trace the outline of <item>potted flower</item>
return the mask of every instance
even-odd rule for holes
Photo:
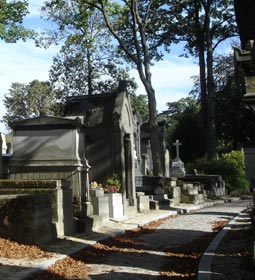
[[[114,173],[112,176],[107,178],[105,182],[105,188],[104,188],[107,193],[115,193],[120,192],[121,187],[121,183],[119,179],[117,174]]]
[[[117,193],[118,192],[118,188],[114,185],[109,185],[111,186],[106,186],[105,189],[106,192],[109,193]]]
[[[110,218],[121,218],[123,215],[123,208],[122,193],[120,193],[121,185],[120,181],[117,175],[115,174],[111,175],[113,176],[107,178],[105,182],[105,187],[104,189],[106,193],[108,196],[109,208],[109,212]]]

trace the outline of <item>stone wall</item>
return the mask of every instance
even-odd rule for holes
[[[53,241],[56,237],[56,231],[52,222],[51,214],[50,209],[50,203],[47,194],[34,194],[32,195],[0,195],[0,236],[3,238],[7,238],[23,244],[31,244],[42,245],[49,242]]]
[[[47,181],[33,180],[0,180],[0,195],[15,195],[34,194],[39,195],[43,194],[46,195],[49,201],[49,206],[51,217],[51,222],[55,225],[56,231],[57,236],[61,237],[65,235],[71,234],[73,232],[73,228],[72,195],[72,191],[70,188],[70,182],[62,180],[51,180]]]

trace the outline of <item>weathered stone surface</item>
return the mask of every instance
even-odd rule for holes
[[[137,197],[137,202],[138,210],[139,212],[148,211],[150,208],[149,196],[141,195]]]
[[[49,200],[50,204],[51,221],[55,225],[56,229],[56,233],[59,237],[73,233],[72,216],[73,213],[72,208],[72,191],[70,187],[70,182],[62,180],[43,181],[37,180],[30,181],[22,180],[0,180],[0,195],[29,195],[42,194],[47,196]]]
[[[93,197],[99,197],[104,196],[104,190],[102,189],[97,188],[99,189],[90,189],[90,196]]]
[[[109,214],[110,218],[114,219],[118,219],[123,218],[124,213],[123,210],[124,210],[123,207],[122,194],[120,193],[111,193],[107,195],[109,200]]]
[[[50,206],[50,202],[47,195],[41,194],[36,195],[0,195],[0,236],[4,238],[9,238],[15,241],[26,244],[31,244],[42,245],[48,243],[52,241],[56,238],[56,231],[53,225],[51,217]]]
[[[84,127],[82,122],[82,118],[76,117],[64,117],[59,118],[43,116],[24,120],[14,121],[10,125],[13,129],[13,154],[9,164],[9,179],[22,180],[55,180],[70,179],[72,189],[73,201],[79,203],[85,200],[88,188],[88,185],[86,173],[88,172],[89,168],[85,155],[85,149],[84,144],[85,140]],[[77,209],[82,209],[79,204]]]
[[[171,203],[172,201],[171,206],[176,206],[180,204],[181,200],[181,188],[179,187],[174,187],[173,189],[173,193],[171,201]]]

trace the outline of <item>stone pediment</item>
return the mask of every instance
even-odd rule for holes
[[[42,117],[38,117],[27,119],[14,121],[9,124],[11,128],[16,130],[21,129],[34,129],[40,127],[40,129],[55,128],[53,127],[59,128],[63,128],[64,127],[68,128],[73,127],[78,127],[82,125],[82,123],[81,118],[77,117],[73,118],[69,117],[62,118],[58,117],[40,116]]]

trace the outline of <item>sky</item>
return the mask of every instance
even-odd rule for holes
[[[35,79],[42,81],[48,80],[48,76],[49,70],[52,64],[53,57],[58,53],[60,46],[52,46],[47,49],[35,47],[34,41],[24,42],[20,41],[14,44],[7,44],[1,41],[0,42],[0,121],[6,111],[3,102],[4,95],[8,92],[12,83],[17,82],[26,84]],[[157,108],[159,113],[167,109],[166,103],[176,101],[183,97],[187,97],[193,85],[191,77],[198,74],[198,66],[192,59],[179,57],[177,53],[181,51],[175,47],[172,53],[165,56],[163,60],[152,65],[152,81],[156,94]],[[25,18],[24,25],[37,31],[42,31],[46,27],[46,23],[40,19],[40,7],[45,0],[30,0],[29,7],[30,14]],[[136,94],[146,94],[135,70],[131,70],[131,76],[136,78],[139,87]],[[7,133],[4,124],[0,122],[0,132]]]

